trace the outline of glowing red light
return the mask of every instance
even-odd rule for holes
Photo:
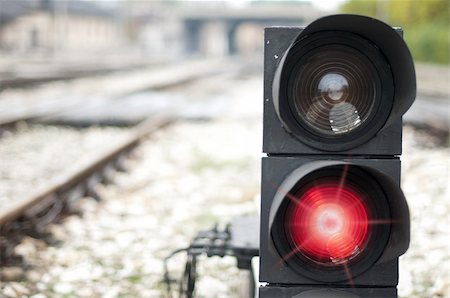
[[[337,182],[328,182],[313,186],[304,191],[298,199],[297,203],[293,205],[289,218],[289,232],[297,250],[309,258],[322,263],[343,263],[360,253],[364,246],[368,237],[368,230],[369,222],[366,208],[360,193],[356,190],[349,186],[341,185]]]

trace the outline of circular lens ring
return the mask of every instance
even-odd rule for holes
[[[368,59],[359,52],[348,46],[340,45],[325,45],[308,53],[298,60],[291,73],[288,85],[288,98],[291,109],[298,123],[313,134],[327,138],[339,137],[345,134],[350,134],[362,129],[367,125],[367,121],[378,110],[379,102],[377,92],[381,83],[376,70]],[[349,83],[347,100],[338,103],[328,101],[324,95],[318,93],[319,81],[325,76],[331,74],[340,74],[346,78]],[[333,109],[343,105],[350,106],[358,113],[356,125],[348,125],[340,130],[334,127],[330,114]],[[314,120],[308,116],[311,110],[320,109],[321,107],[323,116]],[[342,116],[351,116],[340,120],[353,119],[354,114]]]
[[[312,75],[311,80],[308,81],[310,85],[303,86],[304,80],[296,80],[293,85],[292,93],[300,93],[296,90],[303,90],[309,92],[305,94],[305,98],[310,98],[314,101],[317,97],[319,99],[315,102],[325,102],[331,109],[338,101],[338,105],[346,104],[344,102],[355,102],[351,97],[354,93],[347,92],[341,96],[344,98],[337,101],[327,99],[320,101],[320,95],[314,94],[315,89],[317,91],[321,79],[328,75],[333,74],[342,76],[343,78],[347,77],[351,83],[350,85],[357,85],[355,89],[364,92],[369,88],[361,88],[360,83],[363,80],[354,78],[354,74],[360,75],[358,72],[351,72],[347,69],[345,69],[345,65],[340,69],[335,60],[334,62],[324,61],[315,71]],[[312,109],[313,115],[307,120],[319,119],[318,123],[315,123],[316,128],[307,121],[304,122],[311,128],[311,132],[322,132],[332,137],[333,133],[327,133],[333,125],[329,119],[328,114],[322,113],[317,117],[313,117],[318,114],[315,109]],[[359,115],[368,115],[370,110],[373,106],[373,100],[372,105],[368,107],[364,106],[358,106]],[[307,110],[309,106],[304,106],[305,102],[299,103],[295,102],[294,107],[298,115],[303,113],[298,109],[300,104],[301,110]],[[357,98],[366,98],[370,97],[362,94],[358,94]],[[359,122],[364,122],[367,117],[365,117]],[[305,113],[308,119],[308,113]],[[326,110],[326,106],[325,108],[321,110]],[[335,67],[330,67],[331,65]]]
[[[385,124],[391,112],[394,95],[394,88],[392,75],[389,64],[382,53],[369,41],[357,35],[348,32],[336,31],[323,31],[306,36],[292,45],[284,58],[279,81],[278,96],[280,100],[274,101],[276,109],[285,129],[300,141],[309,146],[320,150],[331,151],[345,151],[369,141]],[[361,123],[357,128],[347,133],[333,134],[328,135],[319,133],[307,125],[304,119],[299,117],[292,99],[293,79],[297,63],[300,60],[324,47],[344,47],[352,53],[357,53],[361,60],[370,65],[371,73],[377,96],[374,105],[366,120]],[[368,97],[368,92],[363,84],[356,84],[361,97]],[[308,96],[313,98],[314,85],[303,83],[306,90],[310,90]],[[349,77],[357,81],[357,77],[353,74]],[[350,74],[347,70],[345,73]]]
[[[290,211],[286,221],[290,234],[290,238],[298,251],[312,260],[324,264],[334,265],[338,263],[343,263],[356,256],[360,251],[364,249],[368,238],[368,216],[366,208],[358,189],[354,189],[348,185],[341,185],[339,179],[334,181],[320,182],[316,183],[295,196],[299,198],[298,201]]]
[[[313,280],[324,282],[339,282],[348,280],[348,271],[354,277],[360,275],[372,266],[380,257],[389,239],[391,226],[389,204],[382,188],[372,176],[357,166],[331,166],[312,172],[303,178],[291,189],[277,212],[271,230],[272,239],[276,249],[283,261],[296,272]],[[344,172],[346,177],[344,182],[347,190],[354,194],[357,193],[365,207],[369,225],[361,243],[361,251],[350,257],[332,262],[325,262],[319,258],[314,258],[298,245],[293,236],[289,222],[296,207],[297,200],[293,197],[297,198],[316,185],[334,184],[341,179]],[[370,189],[370,196],[365,190]]]

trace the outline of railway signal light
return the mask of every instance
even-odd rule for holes
[[[402,31],[372,18],[354,15],[335,15],[319,19],[304,28],[274,27],[265,29],[264,113],[263,151],[268,155],[262,159],[262,188],[260,246],[260,281],[266,284],[260,288],[260,297],[397,297],[396,288],[398,281],[398,257],[406,251],[409,245],[409,210],[400,186],[400,167],[402,116],[414,101],[416,90],[414,65],[409,51],[402,38]]]

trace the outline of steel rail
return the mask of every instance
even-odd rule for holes
[[[223,73],[234,69],[236,66],[228,60],[212,60],[208,61],[194,60],[190,60],[182,63],[166,65],[164,68],[157,68],[154,70],[148,70],[148,73],[142,79],[131,82],[127,82],[124,84],[114,84],[104,91],[106,97],[112,100],[117,100],[130,95],[151,90],[156,90],[160,91],[168,89],[213,75]],[[39,122],[40,119],[57,115],[66,111],[72,108],[76,108],[85,101],[81,100],[73,106],[51,106],[51,110],[35,111],[41,107],[37,104],[35,109],[28,109],[29,111],[24,113],[5,115],[0,115],[0,138],[3,132],[12,130],[20,122]]]
[[[139,69],[143,67],[162,65],[164,62],[163,60],[157,61],[125,61],[122,63],[101,63],[93,64],[92,61],[86,61],[71,65],[67,62],[57,65],[53,64],[49,61],[42,60],[38,65],[37,63],[38,69],[33,69],[31,71],[23,68],[27,65],[17,65],[11,69],[0,73],[0,91],[10,88],[20,88],[54,81],[69,80],[94,76],[123,71]],[[14,68],[18,66],[20,69],[19,74]]]
[[[45,203],[46,199],[53,196],[57,199],[57,194],[61,192],[66,192],[82,183],[112,162],[122,154],[130,150],[138,145],[142,138],[152,133],[175,120],[175,116],[168,114],[160,114],[146,120],[134,128],[127,139],[116,145],[107,152],[89,164],[81,167],[64,176],[54,180],[51,184],[31,195],[23,199],[17,201],[17,203],[0,210],[0,229],[6,224],[17,219],[26,213],[30,208],[34,208],[41,203]]]

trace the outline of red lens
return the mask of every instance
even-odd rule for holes
[[[348,261],[360,253],[366,244],[368,236],[368,214],[361,193],[352,187],[345,185],[340,185],[339,181],[316,183],[316,184],[301,192],[297,202],[292,207],[289,213],[288,232],[291,236],[295,249],[314,261],[326,264],[340,264]]]

